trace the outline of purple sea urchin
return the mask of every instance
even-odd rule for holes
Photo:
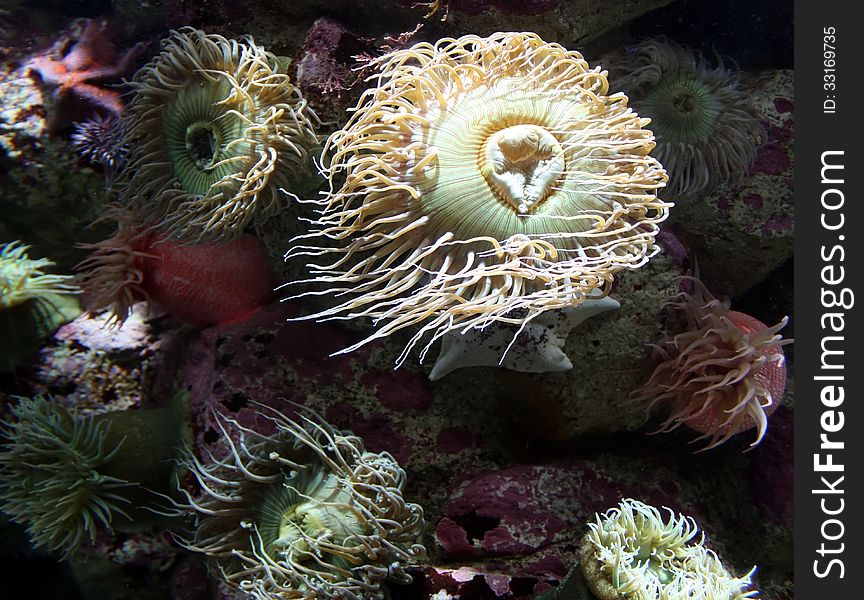
[[[82,157],[92,162],[101,164],[110,169],[120,166],[127,152],[125,145],[122,120],[116,115],[102,116],[98,115],[90,119],[75,124],[75,131],[71,136],[71,143]]]
[[[426,554],[419,540],[424,525],[422,508],[404,501],[402,493],[406,475],[389,453],[366,452],[361,439],[349,433],[335,430],[318,418],[302,417],[302,425],[271,409],[265,412],[275,431],[267,436],[222,416],[218,420],[229,454],[220,460],[210,456],[206,463],[189,454],[186,462],[201,488],[200,496],[186,491],[187,503],[184,508],[196,516],[195,533],[184,542],[188,549],[211,556],[225,581],[259,599],[326,598],[377,600],[385,597],[380,585],[386,579],[408,580],[402,566]]]

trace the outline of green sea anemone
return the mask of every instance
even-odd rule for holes
[[[50,274],[44,273],[43,269],[53,266],[53,262],[47,259],[30,259],[28,255],[29,246],[24,245],[18,241],[0,245],[0,310],[8,309],[28,301],[42,297],[49,294],[69,294],[78,293],[78,288],[71,283],[72,276]]]
[[[625,56],[610,62],[610,81],[630,97],[632,106],[641,114],[650,118],[657,140],[655,155],[669,173],[668,195],[672,199],[706,193],[720,184],[737,181],[743,178],[753,161],[764,134],[747,94],[740,88],[737,72],[727,69],[721,59],[715,67],[701,54],[665,38],[646,40],[634,46]]]
[[[390,454],[366,452],[361,439],[348,432],[338,431],[316,417],[303,417],[302,425],[274,410],[261,407],[275,430],[268,436],[245,427],[227,417],[217,417],[229,453],[219,460],[210,455],[205,463],[190,454],[186,463],[201,487],[200,496],[186,492],[188,503],[182,507],[197,516],[194,534],[185,541],[186,548],[212,557],[223,580],[259,599],[327,598],[375,600],[385,597],[380,585],[385,579],[410,580],[403,570],[404,563],[414,561],[426,553],[419,540],[424,525],[422,508],[407,502],[401,497],[406,475]]]
[[[664,518],[658,509],[633,499],[623,499],[618,506],[602,514],[597,514],[582,542],[580,550],[580,563],[584,579],[598,600],[739,600],[755,597],[758,593],[751,589],[751,577],[756,567],[742,577],[734,577],[722,563],[715,552],[704,546],[704,534],[700,535],[695,520],[668,509],[668,520]]]
[[[0,508],[15,522],[24,526],[34,546],[69,557],[87,541],[92,543],[99,531],[109,531],[121,521],[128,526],[139,513],[138,505],[149,500],[149,490],[165,490],[171,479],[173,455],[181,443],[183,417],[179,413],[184,403],[180,399],[167,408],[109,413],[84,418],[73,416],[56,401],[40,396],[31,398],[21,397],[10,406],[13,420],[0,422],[5,443],[0,453]]]
[[[284,70],[287,62],[255,44],[251,36],[233,40],[187,27],[173,32],[162,43],[162,53],[137,72],[131,84],[134,95],[125,115],[126,140],[129,151],[121,196],[131,203],[145,220],[157,224],[169,237],[194,239],[238,236],[249,222],[259,223],[282,209],[289,196],[279,190],[288,187],[293,177],[307,169],[307,148],[317,143],[314,128],[318,120]]]
[[[72,276],[44,273],[45,269],[55,265],[52,261],[45,259],[30,259],[28,255],[29,247],[17,241],[0,245],[0,339],[4,340],[0,348],[0,372],[11,371],[40,347],[43,338],[51,334],[62,324],[75,318],[82,312],[74,296],[79,290],[72,282]]]
[[[547,311],[578,305],[593,292],[608,292],[616,272],[642,266],[658,251],[654,239],[671,206],[655,196],[667,179],[661,164],[649,155],[654,146],[652,133],[643,128],[648,122],[629,109],[624,94],[609,95],[605,72],[589,66],[580,53],[543,41],[534,33],[497,33],[487,38],[472,36],[414,45],[373,60],[375,86],[364,92],[349,122],[326,141],[322,161],[331,185],[317,220],[318,230],[300,238],[287,255],[321,257],[326,262],[310,265],[313,279],[341,303],[309,318],[332,319],[371,317],[379,327],[367,338],[345,351],[405,328],[420,326],[397,363],[428,333],[431,339],[425,347],[449,331],[484,327],[495,321],[522,324]],[[307,247],[307,238],[321,244]]]

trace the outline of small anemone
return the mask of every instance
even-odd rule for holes
[[[88,313],[91,317],[105,310],[109,312],[108,322],[115,326],[120,326],[127,320],[135,303],[149,299],[148,294],[144,288],[144,273],[140,261],[150,255],[140,249],[147,247],[147,241],[153,236],[132,225],[132,216],[127,210],[114,206],[110,206],[103,219],[116,221],[116,231],[110,238],[91,244],[82,244],[81,247],[90,251],[90,255],[76,266],[75,270],[79,272],[78,282],[84,294]]]
[[[672,199],[706,193],[721,184],[741,180],[755,158],[757,148],[765,137],[747,93],[740,89],[737,72],[726,68],[721,59],[715,67],[700,53],[665,38],[646,40],[632,47],[625,56],[610,62],[610,81],[630,97],[632,106],[641,114],[650,118],[657,140],[655,155],[669,173],[668,195]]]
[[[1,422],[5,444],[0,454],[0,507],[14,522],[24,525],[34,546],[67,556],[80,547],[85,540],[92,542],[100,529],[110,529],[113,518],[119,514],[129,519],[125,510],[129,502],[121,492],[134,484],[124,479],[107,475],[99,472],[113,459],[121,444],[107,442],[108,422],[97,422],[92,418],[75,418],[55,402],[37,395],[32,398],[20,398],[10,407],[14,420]]]
[[[425,549],[418,542],[424,525],[422,508],[404,501],[402,493],[406,475],[390,454],[366,452],[361,439],[348,432],[338,431],[316,417],[303,417],[301,424],[272,409],[263,409],[275,432],[266,435],[243,426],[228,417],[216,417],[229,453],[220,460],[210,455],[205,463],[189,453],[186,462],[201,488],[200,496],[186,491],[187,504],[179,506],[196,516],[195,532],[183,543],[188,549],[211,556],[223,580],[258,599],[329,598],[374,600],[386,597],[380,586],[388,578],[408,582],[402,565],[425,555]]]
[[[77,317],[82,312],[75,296],[80,290],[73,284],[70,276],[45,273],[45,269],[55,264],[47,259],[30,259],[28,255],[29,247],[17,242],[0,245],[0,341],[0,373],[14,370],[36,353],[41,346],[44,338],[51,335],[63,324]]]
[[[125,116],[128,151],[127,181],[122,185],[121,195],[149,222],[159,226],[164,234],[175,239],[225,238],[239,235],[248,223],[261,222],[283,208],[289,195],[281,192],[297,174],[307,169],[307,148],[318,142],[314,130],[317,118],[285,72],[286,62],[254,43],[251,36],[233,40],[187,27],[173,32],[162,43],[162,52],[136,74],[130,85],[135,94]]]
[[[684,331],[665,337],[653,346],[653,355],[660,361],[647,382],[634,392],[634,402],[649,402],[649,409],[658,403],[669,407],[669,415],[659,432],[671,431],[683,424],[701,433],[697,440],[707,440],[706,449],[716,447],[740,432],[754,428],[758,431],[751,448],[762,440],[767,430],[768,418],[782,400],[786,382],[785,360],[782,346],[793,342],[777,333],[788,323],[788,316],[770,328],[751,316],[730,309],[728,305],[714,297],[697,278],[683,278],[694,285],[694,294],[683,292],[667,305],[683,317],[686,323]]]
[[[618,505],[602,514],[597,514],[582,542],[580,550],[580,564],[585,580],[598,600],[739,600],[755,597],[758,592],[750,589],[752,585],[751,579],[756,567],[742,577],[735,577],[728,571],[714,551],[704,546],[704,534],[700,534],[695,521],[690,517],[678,514],[667,508],[668,519],[657,508],[632,499],[623,499]]]
[[[77,287],[72,285],[72,276],[48,274],[44,273],[45,268],[53,266],[53,262],[45,258],[37,259],[30,259],[28,255],[29,246],[24,245],[19,241],[0,245],[0,310],[10,308],[31,300],[36,300],[48,294],[73,294],[79,291]]]

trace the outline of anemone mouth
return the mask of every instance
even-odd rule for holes
[[[251,168],[252,154],[249,141],[244,140],[245,123],[239,114],[226,109],[213,99],[227,97],[231,89],[228,82],[194,83],[178,93],[174,101],[165,108],[163,118],[163,134],[165,142],[165,151],[177,180],[182,188],[191,195],[203,198],[229,180],[235,173],[246,171]]]
[[[722,101],[713,94],[709,86],[698,80],[682,76],[674,76],[665,79],[647,94],[639,103],[639,110],[651,116],[653,128],[659,140],[684,144],[707,143],[715,130],[723,108]]]
[[[653,136],[622,94],[608,94],[608,82],[599,67],[591,68],[581,55],[528,33],[499,33],[486,38],[471,36],[419,44],[375,60],[377,86],[364,92],[349,122],[326,141],[322,155],[323,173],[330,179],[331,191],[320,203],[319,231],[297,238],[285,258],[309,256],[322,258],[309,266],[313,277],[301,283],[322,283],[330,294],[345,301],[308,318],[335,319],[369,316],[380,326],[372,335],[346,351],[402,329],[420,327],[396,362],[401,365],[412,348],[423,339],[422,357],[436,339],[453,329],[480,327],[496,321],[522,323],[544,312],[578,304],[596,290],[607,292],[617,271],[643,266],[658,250],[653,240],[671,205],[656,196],[667,180],[662,165],[649,154],[654,146]]]
[[[504,202],[521,216],[532,213],[533,209],[549,197],[565,169],[564,153],[560,143],[546,128],[532,124],[520,124],[503,128],[490,135],[485,142],[478,161],[479,170],[498,199]]]
[[[185,137],[185,146],[188,158],[197,170],[205,172],[211,171],[220,159],[220,154],[224,150],[222,136],[217,126],[212,123],[196,122],[186,128]],[[206,193],[206,189],[200,193]],[[183,174],[178,174],[181,178]]]
[[[261,548],[273,561],[282,561],[289,564],[322,562],[340,568],[347,568],[351,563],[339,552],[329,552],[327,547],[316,547],[316,542],[326,538],[337,546],[351,545],[350,538],[368,535],[369,531],[364,518],[352,508],[352,494],[349,486],[335,475],[319,469],[310,472],[293,470],[283,474],[282,483],[267,490],[261,502],[260,517],[257,522],[261,538]]]
[[[199,240],[203,238],[227,238],[240,235],[248,223],[261,223],[284,208],[289,196],[279,191],[307,170],[308,148],[318,143],[314,130],[318,120],[286,73],[284,61],[255,44],[251,37],[230,40],[187,27],[162,40],[162,52],[136,74],[131,84],[135,94],[125,117],[129,156],[121,175],[120,196],[146,224],[158,226],[166,237]]]

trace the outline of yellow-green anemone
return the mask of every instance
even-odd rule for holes
[[[188,549],[211,556],[225,581],[257,598],[304,599],[309,598],[382,599],[386,596],[380,584],[386,579],[409,580],[403,568],[426,553],[419,541],[424,522],[422,508],[403,499],[405,473],[390,454],[366,452],[361,439],[348,432],[338,431],[316,417],[305,417],[301,425],[278,412],[262,407],[262,412],[271,422],[275,432],[265,435],[224,417],[217,418],[228,452],[222,460],[210,457],[205,463],[190,453],[186,462],[200,485],[200,494],[186,491],[187,503],[180,507],[196,516],[195,532],[184,542]]]
[[[72,414],[55,399],[38,396],[32,398],[20,397],[10,407],[11,421],[0,421],[0,508],[14,522],[24,526],[34,547],[68,557],[88,542],[92,544],[98,534],[112,531],[119,524],[129,525],[135,520],[140,528],[144,517],[139,506],[155,499],[149,490],[165,492],[172,477],[175,451],[185,433],[185,397],[179,396],[168,406],[158,409],[111,412],[85,417]]]
[[[700,534],[695,521],[690,517],[678,514],[667,508],[668,519],[657,508],[632,499],[623,499],[618,506],[596,516],[582,542],[580,553],[580,565],[584,579],[598,600],[741,600],[756,596],[757,592],[752,589],[751,577],[755,568],[742,577],[734,577],[722,563],[715,552],[704,546],[704,534]]]
[[[287,256],[318,256],[321,262],[310,265],[312,278],[341,303],[313,316],[321,319],[372,318],[378,326],[370,336],[348,350],[404,328],[419,327],[406,352],[428,333],[427,345],[450,330],[482,327],[496,321],[524,323],[544,312],[580,304],[588,295],[608,292],[616,272],[641,266],[657,251],[654,238],[671,205],[656,198],[667,177],[661,164],[649,154],[654,146],[653,136],[622,94],[609,94],[605,72],[589,66],[580,53],[544,41],[532,33],[497,33],[487,38],[472,36],[419,44],[373,60],[375,85],[364,92],[349,122],[326,141],[322,161],[331,185],[312,233],[300,237]]]
[[[25,302],[52,294],[66,294],[77,293],[78,289],[72,282],[72,276],[45,273],[44,269],[53,266],[53,262],[45,258],[35,259],[29,258],[28,253],[29,247],[20,242],[17,241],[0,245],[0,310],[12,308]]]
[[[739,86],[738,73],[725,67],[721,60],[715,67],[699,53],[665,38],[646,40],[634,46],[627,55],[610,61],[611,79],[615,87],[627,93],[634,108],[651,119],[651,126],[657,137],[656,155],[669,173],[668,197],[673,199],[707,193],[719,185],[742,179],[755,158],[757,148],[765,136],[749,97]]]
[[[270,53],[248,36],[233,40],[187,27],[173,33],[162,42],[162,53],[137,72],[130,86],[135,93],[125,116],[125,132],[129,153],[121,194],[144,219],[160,226],[163,232],[174,238],[222,238],[239,235],[247,224],[261,222],[283,209],[289,196],[280,190],[308,168],[308,148],[318,142],[314,130],[318,120],[286,73],[287,61]]]
[[[77,300],[72,296],[80,291],[72,282],[72,276],[45,273],[46,269],[55,266],[53,262],[45,258],[31,259],[28,254],[29,246],[17,241],[0,245],[0,346],[0,372],[12,371],[38,351],[44,338],[52,334],[60,325],[77,317],[81,312]]]

